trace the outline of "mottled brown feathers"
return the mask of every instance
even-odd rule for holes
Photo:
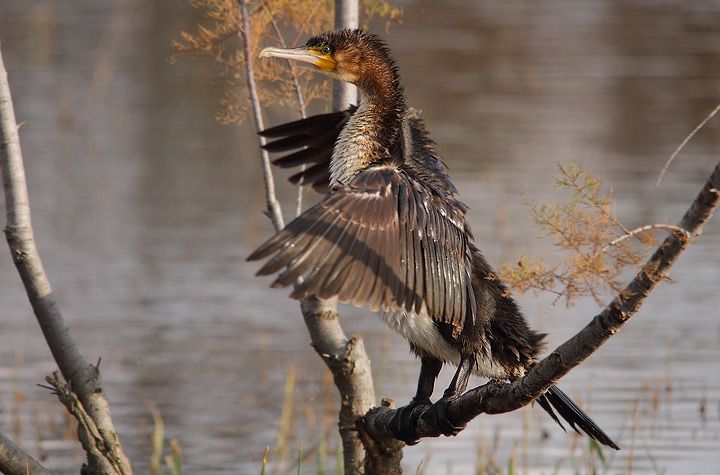
[[[444,362],[451,362],[459,367],[443,399],[454,397],[465,390],[470,372],[489,377],[516,380],[532,367],[542,347],[543,335],[533,331],[504,286],[475,245],[465,216],[466,206],[455,198],[456,190],[421,121],[413,111],[407,108],[397,69],[385,44],[376,36],[355,29],[324,33],[309,40],[300,57],[330,76],[356,84],[360,91],[360,104],[345,111],[321,115],[266,130],[260,134],[275,139],[264,148],[273,152],[295,151],[274,161],[278,167],[311,166],[292,177],[296,182],[311,183],[316,190],[329,192],[322,201],[303,213],[249,256],[248,260],[268,259],[257,275],[278,274],[273,287],[295,286],[292,297],[303,298],[312,295],[368,306],[410,342],[411,350],[421,357],[422,365],[415,402],[400,410],[394,435],[413,444],[412,418],[405,420],[401,414],[412,414],[413,405],[429,405],[438,371]],[[537,400],[559,424],[553,408],[565,419],[602,443],[617,449],[615,443],[555,385]],[[292,58],[298,53],[274,49],[274,54]],[[445,434],[456,434],[454,425]]]
[[[456,225],[462,222],[463,209],[453,200],[441,200],[422,183],[413,183],[401,169],[387,166],[374,166],[359,175],[347,186],[336,190],[292,222],[282,231],[255,251],[248,259],[256,260],[275,255],[259,270],[258,275],[280,274],[272,286],[283,287],[293,284],[303,275],[303,282],[296,287],[292,296],[300,299],[312,294],[324,298],[338,296],[342,302],[352,302],[359,306],[368,303],[372,310],[394,310],[400,308],[420,313],[423,301],[432,317],[461,329],[467,315],[474,313],[470,282],[469,243],[463,228]]]

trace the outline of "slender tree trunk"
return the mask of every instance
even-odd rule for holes
[[[84,468],[87,473],[132,474],[130,462],[124,454],[111,419],[108,402],[104,395],[98,367],[90,364],[84,359],[73,339],[58,306],[35,244],[31,222],[29,201],[21,150],[6,71],[0,53],[0,160],[7,213],[7,224],[4,230],[12,257],[26,290],[31,305],[49,347],[67,385],[58,378],[49,378],[48,382],[54,386],[59,395],[64,393],[71,394],[75,407],[89,417],[80,420],[79,437],[87,454],[89,465]],[[73,408],[67,407],[74,416]]]
[[[369,359],[365,351],[362,339],[356,335],[348,340],[340,324],[336,299],[326,300],[311,297],[302,301],[301,307],[304,320],[310,334],[313,347],[332,373],[335,385],[340,393],[341,401],[338,423],[343,449],[344,474],[348,475],[362,473],[372,473],[363,471],[365,452],[361,441],[355,428],[355,421],[362,417],[374,404],[374,388]]]
[[[356,29],[359,25],[359,4],[358,0],[335,0],[335,29]],[[357,102],[357,88],[353,85],[346,82],[342,82],[335,80],[333,83],[333,100],[332,104],[333,110],[337,111],[347,108],[348,106]]]
[[[370,371],[370,362],[365,352],[362,340],[356,337],[348,339],[340,326],[336,299],[326,301],[315,298],[308,298],[301,303],[302,314],[310,335],[313,346],[331,371],[341,397],[341,407],[339,417],[339,430],[343,447],[344,470],[346,474],[361,474],[365,452],[353,424],[373,406],[374,398],[373,380]],[[247,70],[247,80],[256,130],[264,129],[254,73],[248,9],[246,0],[239,0],[241,6],[242,24],[240,29],[244,45],[244,53]],[[283,228],[283,223],[280,206],[275,198],[272,172],[266,151],[260,150],[266,187],[266,213],[271,219],[276,232]],[[338,2],[336,14],[345,27],[357,27],[357,0],[344,2]],[[333,104],[336,110],[343,109],[356,100],[355,87],[346,84],[336,85],[337,97]],[[264,139],[260,138],[260,145],[264,145]]]
[[[334,382],[340,393],[341,401],[338,423],[343,449],[344,474],[348,475],[364,473],[365,451],[354,424],[374,405],[375,395],[369,359],[365,351],[362,339],[356,336],[348,339],[340,325],[336,299],[326,300],[311,297],[303,301],[301,305],[304,320],[310,334],[313,346],[333,374]],[[358,28],[358,0],[335,0],[335,28]],[[333,110],[341,110],[358,101],[356,87],[347,83],[335,81],[333,85]]]
[[[264,129],[260,100],[257,91],[257,87],[254,76],[254,60],[252,52],[252,39],[250,33],[250,19],[246,0],[240,0],[242,20],[241,31],[241,36],[243,40],[243,49],[246,65],[247,84],[253,111],[252,115],[256,130],[259,131]],[[258,136],[260,147],[261,157],[266,193],[266,213],[270,218],[276,233],[283,228],[284,224],[280,205],[276,198],[274,186],[274,181],[268,152],[261,147],[265,144],[265,138]]]

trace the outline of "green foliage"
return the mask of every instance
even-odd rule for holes
[[[171,453],[165,456],[166,465],[168,466],[171,475],[182,475],[182,454],[181,449],[179,443],[176,439],[171,439],[169,442],[171,449]]]
[[[152,449],[150,460],[150,473],[153,475],[162,475],[167,473],[161,465],[165,448],[164,423],[159,410],[152,402],[148,401],[147,404],[153,418],[154,425],[154,429],[151,437]],[[169,440],[170,450],[170,454],[165,455],[164,459],[170,474],[171,475],[182,475],[182,452],[179,444],[176,439]]]

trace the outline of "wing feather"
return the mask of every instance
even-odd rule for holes
[[[294,184],[311,184],[314,190],[325,195],[329,192],[329,163],[331,159],[333,147],[342,129],[357,109],[355,105],[343,111],[317,115],[273,127],[260,132],[260,135],[273,140],[262,147],[271,152],[280,152],[287,151],[297,148],[302,150],[274,159],[273,164],[283,168],[288,168],[305,165],[310,167],[293,175],[288,179]]]
[[[425,283],[424,294],[424,299],[429,309],[432,311],[437,308],[436,301],[437,292],[435,278],[437,274],[437,265],[435,253],[435,247],[431,237],[430,238],[429,233],[425,233],[425,239],[424,244],[420,247],[423,251],[423,266]]]
[[[293,135],[302,134],[310,136],[316,133],[319,133],[326,130],[330,127],[336,127],[340,130],[349,118],[356,110],[358,106],[353,106],[343,111],[321,114],[283,124],[266,129],[257,134],[267,138],[274,138],[285,137]]]
[[[361,251],[358,262],[361,269],[356,280],[357,290],[354,296],[354,305],[361,306],[368,302],[371,296],[375,281],[372,277],[372,268],[374,264],[373,256],[376,255],[371,249],[372,242],[377,237],[377,233],[372,232],[371,228],[366,228],[367,230],[365,239],[361,246]]]
[[[324,163],[326,157],[332,153],[333,144],[329,144],[319,148],[306,148],[288,155],[278,158],[272,161],[272,164],[284,169],[305,165],[317,163]],[[328,167],[326,163],[324,167]]]
[[[320,244],[315,251],[319,258],[313,268],[305,278],[302,283],[298,285],[293,293],[300,295],[315,294],[321,298],[327,299],[337,295],[332,292],[323,284],[327,279],[328,274],[331,273],[333,268],[343,256],[343,249],[341,245],[344,237],[347,235],[348,228],[352,228],[352,223],[346,222],[342,229],[338,229],[335,236],[329,235],[322,239]]]
[[[359,306],[366,304],[374,311],[403,309],[419,313],[425,308],[433,319],[453,324],[457,332],[461,330],[468,312],[475,312],[467,300],[472,297],[469,270],[469,237],[464,231],[464,209],[462,204],[438,192],[400,166],[390,165],[375,165],[360,173],[347,185],[337,189],[293,221],[283,230],[250,255],[249,260],[271,258],[259,271],[258,275],[279,274],[272,286],[288,286],[303,278],[292,294],[295,299],[317,294],[321,298],[338,297],[341,302],[352,302]]]
[[[317,265],[318,261],[322,256],[321,251],[328,246],[332,239],[335,229],[335,225],[340,219],[340,215],[338,212],[331,221],[322,228],[322,232],[316,236],[312,236],[307,245],[300,254],[299,254],[290,262],[285,270],[281,272],[276,280],[271,287],[285,287],[294,283],[308,271]]]

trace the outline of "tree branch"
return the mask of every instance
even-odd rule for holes
[[[294,61],[288,59],[287,62],[296,95],[300,118],[306,118],[306,106],[300,83],[296,71],[296,66]],[[302,201],[304,189],[302,182],[297,185],[296,196],[296,217],[300,215],[302,211]],[[273,27],[282,47],[285,48],[288,46],[271,10],[270,12],[270,17]],[[300,168],[301,173],[306,169],[306,164],[302,164]],[[316,5],[311,12],[310,17],[313,15],[319,4]]]
[[[41,464],[31,457],[4,435],[0,433],[0,472],[6,474],[26,474],[49,475],[53,473],[44,468]]]
[[[344,471],[346,475],[361,473],[365,452],[354,425],[356,420],[373,407],[375,396],[370,361],[365,351],[362,339],[356,335],[348,339],[340,325],[336,299],[322,300],[315,297],[310,297],[302,301],[301,306],[303,317],[311,338],[312,345],[330,370],[341,397],[341,404],[338,424],[343,447]]]
[[[658,283],[662,281],[694,237],[699,236],[705,223],[711,216],[720,201],[720,162],[677,226],[685,233],[676,232],[669,235],[625,289],[618,294],[613,301],[584,328],[541,361],[523,378],[510,384],[490,383],[470,390],[451,403],[446,411],[452,424],[460,427],[482,413],[495,414],[513,411],[530,403],[573,368],[581,363],[621,328],[639,309]],[[370,411],[364,418],[364,425],[375,440],[387,440],[393,437],[387,426],[395,411],[388,408]],[[420,416],[415,430],[419,437],[436,437],[440,435],[427,421],[431,420],[432,407]]]
[[[639,234],[656,229],[660,229],[670,233],[678,233],[686,238],[690,238],[686,230],[674,225],[662,224],[647,224],[631,230],[625,230],[626,233],[611,241],[590,258],[593,259],[598,257],[612,247],[617,245],[626,240]]]
[[[110,416],[109,404],[105,398],[98,369],[86,362],[80,353],[60,312],[35,244],[31,223],[29,202],[21,149],[6,71],[0,54],[0,170],[2,174],[7,216],[7,225],[4,229],[12,257],[24,285],[33,310],[55,360],[63,376],[77,396],[79,402],[94,421],[103,440],[104,452],[100,458],[88,454],[89,469],[97,473],[118,474],[132,474],[129,461],[124,454]]]
[[[336,299],[328,300],[309,298],[301,301],[301,308],[304,320],[309,332],[313,346],[330,370],[341,397],[341,407],[339,417],[339,430],[343,446],[344,470],[347,475],[361,473],[365,452],[354,427],[354,422],[373,406],[375,397],[369,359],[365,352],[363,342],[359,337],[347,338],[339,323]],[[241,5],[242,23],[242,35],[244,42],[244,51],[247,68],[247,83],[252,104],[256,130],[263,130],[263,126],[260,103],[254,78],[252,50],[246,0],[239,0]],[[275,198],[273,181],[267,152],[261,149],[267,201],[267,214],[271,217],[276,233],[283,228],[280,206]],[[343,10],[342,2],[352,11],[354,2],[355,20],[357,27],[357,1],[337,2],[336,10]],[[347,102],[334,102],[333,106],[337,110],[345,108],[351,104]],[[344,24],[337,27],[353,27],[353,24]],[[352,93],[345,93],[341,97],[352,97]],[[261,136],[259,144],[264,145],[264,140]],[[348,89],[343,84],[340,90]]]
[[[362,473],[384,473],[380,471],[369,469],[365,463],[367,446],[360,438],[354,423],[374,406],[375,394],[369,359],[365,351],[362,339],[356,335],[348,340],[340,324],[336,298],[327,301],[311,297],[302,301],[301,306],[304,320],[310,334],[313,346],[333,375],[335,385],[339,390],[341,398],[341,407],[339,417],[339,430],[343,447],[344,474],[351,475]],[[358,0],[335,0],[335,28],[358,28]],[[343,110],[356,101],[357,97],[356,87],[348,83],[333,81],[333,110]]]
[[[262,113],[254,75],[254,59],[252,53],[252,45],[250,31],[248,8],[246,0],[240,0],[241,7],[242,23],[241,34],[243,41],[243,50],[245,58],[248,90],[253,110],[253,117],[257,131],[263,130],[264,126],[262,118]],[[268,152],[261,147],[265,144],[265,139],[259,135],[260,148],[266,194],[266,205],[267,209],[266,213],[270,218],[276,232],[279,232],[284,226],[280,205],[276,198],[274,187],[274,181]]]
[[[344,474],[351,475],[362,473],[365,459],[365,447],[355,428],[355,422],[374,406],[375,394],[369,359],[365,351],[362,339],[356,335],[348,340],[340,324],[336,299],[326,300],[311,297],[304,300],[301,305],[303,316],[311,338],[313,346],[333,375],[335,385],[340,393],[341,403],[339,418],[339,430],[343,447]],[[358,9],[357,0],[335,0],[335,28],[356,28],[358,23]],[[357,95],[355,86],[334,81],[333,90],[333,110],[342,110],[355,102]],[[365,468],[365,473],[381,473]]]

